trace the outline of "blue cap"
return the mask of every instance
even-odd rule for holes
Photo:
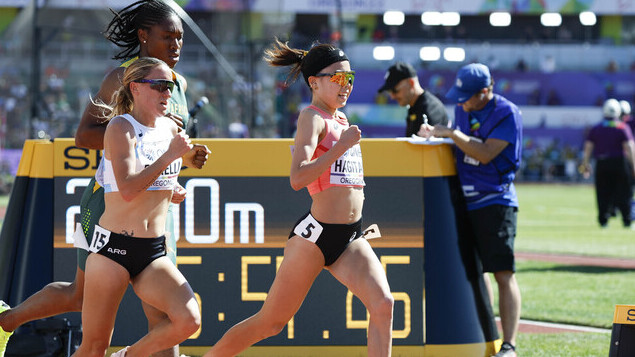
[[[466,101],[471,97],[482,89],[488,87],[492,82],[490,72],[487,66],[480,63],[472,63],[461,68],[458,72],[454,86],[447,92],[446,97],[448,99],[458,103],[462,103]]]

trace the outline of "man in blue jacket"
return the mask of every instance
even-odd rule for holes
[[[452,129],[441,125],[423,125],[418,135],[425,137],[447,137],[452,139],[456,146],[456,163],[458,175],[468,207],[468,218],[476,240],[477,250],[483,265],[483,271],[493,273],[498,285],[499,297],[499,308],[503,337],[503,343],[496,357],[516,357],[515,342],[518,329],[521,307],[521,295],[515,275],[514,242],[516,231],[518,200],[513,182],[517,171],[520,166],[522,143],[522,120],[520,111],[517,106],[502,96],[493,93],[493,81],[488,67],[477,62],[463,67],[458,71],[455,83],[445,97],[458,103],[455,109],[455,119]]]

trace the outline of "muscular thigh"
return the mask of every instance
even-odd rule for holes
[[[150,264],[139,274],[131,281],[136,294],[142,300],[148,304],[158,309],[167,313],[176,306],[183,305],[194,299],[193,291],[185,278],[171,261],[165,256],[155,260]]]
[[[314,244],[296,236],[290,239],[285,247],[284,258],[274,280],[262,309],[263,314],[270,315],[274,318],[287,319],[291,318],[299,308],[314,280],[323,268],[323,259],[322,254],[318,247]]]
[[[84,295],[82,311],[82,321],[84,332],[84,336],[89,339],[98,339],[109,338],[111,331],[114,326],[115,317],[121,300],[129,282],[129,276],[126,270],[121,266],[115,262],[103,256],[96,254],[90,254],[87,260],[84,283]]]
[[[390,294],[390,290],[384,269],[369,243],[364,239],[357,239],[351,243],[345,251],[335,263],[327,268],[332,275],[348,288],[365,303],[376,294]]]

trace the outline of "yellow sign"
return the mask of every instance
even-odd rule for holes
[[[208,162],[202,170],[188,169],[181,172],[180,177],[198,177],[202,176],[213,177],[288,177],[290,170],[292,139],[194,139],[194,143],[206,145],[211,151]],[[415,145],[393,139],[365,139],[361,141],[364,164],[364,175],[368,177],[427,177],[450,176],[456,174],[451,145]],[[52,144],[47,141],[42,141],[41,150],[46,150],[48,156],[39,155],[35,157],[46,167],[53,165],[53,177],[93,177],[101,156],[101,151],[84,149],[76,147],[73,139],[56,139]],[[49,156],[54,154],[54,161]]]
[[[615,313],[613,322],[617,324],[635,324],[635,305],[616,305]]]

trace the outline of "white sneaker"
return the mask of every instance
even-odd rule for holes
[[[4,357],[4,356],[9,339],[13,332],[8,332],[4,331],[0,326],[0,357]],[[10,306],[4,302],[5,301],[0,300],[0,313],[10,309]]]
[[[128,347],[125,347],[125,348],[116,352],[111,355],[111,357],[125,357]]]
[[[507,342],[503,342],[503,343],[500,350],[499,351],[494,357],[517,357],[517,355],[515,351],[515,346],[514,346]]]

